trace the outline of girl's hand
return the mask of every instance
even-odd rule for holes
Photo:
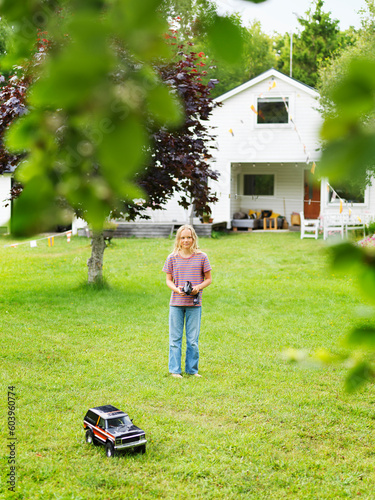
[[[181,296],[185,296],[185,293],[183,292],[181,288],[176,287],[176,293],[177,293]]]
[[[195,286],[192,290],[192,295],[197,295],[200,291],[200,290],[199,286]]]

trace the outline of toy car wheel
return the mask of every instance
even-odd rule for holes
[[[142,445],[137,448],[137,452],[141,454],[144,454],[146,451],[146,445],[144,445],[146,444]]]
[[[93,432],[91,430],[87,430],[86,433],[85,437],[86,441],[86,443],[90,444],[94,444],[94,439]]]
[[[110,441],[107,441],[105,446],[106,454],[107,457],[113,457],[115,455],[115,451],[113,445]]]

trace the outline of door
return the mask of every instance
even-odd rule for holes
[[[304,170],[304,217],[308,219],[317,219],[320,214],[320,181],[317,180],[315,175],[309,170]]]

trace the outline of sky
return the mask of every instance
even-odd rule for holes
[[[246,26],[255,19],[260,21],[264,32],[271,34],[275,31],[280,33],[291,32],[296,32],[299,25],[296,14],[304,17],[305,12],[310,8],[313,0],[268,0],[259,4],[255,4],[249,1],[239,0],[214,0],[218,7],[219,14],[239,12]],[[341,30],[346,30],[351,24],[357,28],[360,27],[360,17],[357,12],[366,6],[365,0],[325,0],[323,8],[324,13],[330,11],[332,19],[338,19],[340,23],[339,25]]]

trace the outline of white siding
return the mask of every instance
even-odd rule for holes
[[[6,201],[9,199],[11,186],[11,176],[7,174],[3,174],[5,175],[0,175],[0,227],[9,227],[9,223],[11,212],[10,204],[6,207],[4,206],[10,202]]]
[[[233,194],[234,192],[232,188],[233,179],[232,178],[231,165],[230,161],[226,161],[221,158],[213,166],[213,170],[217,170],[221,173],[218,181],[211,181],[209,185],[216,194],[219,200],[215,205],[211,207],[214,222],[227,222],[229,227],[230,220],[229,215],[231,212],[231,203],[233,203]]]
[[[188,223],[189,219],[189,211],[184,209],[183,207],[178,204],[179,196],[176,196],[169,201],[165,206],[165,210],[157,210],[147,209],[146,214],[150,217],[152,222],[181,222]]]
[[[72,233],[73,235],[77,235],[78,234],[78,230],[84,228],[88,227],[88,223],[83,219],[75,216],[73,217],[72,226]]]

